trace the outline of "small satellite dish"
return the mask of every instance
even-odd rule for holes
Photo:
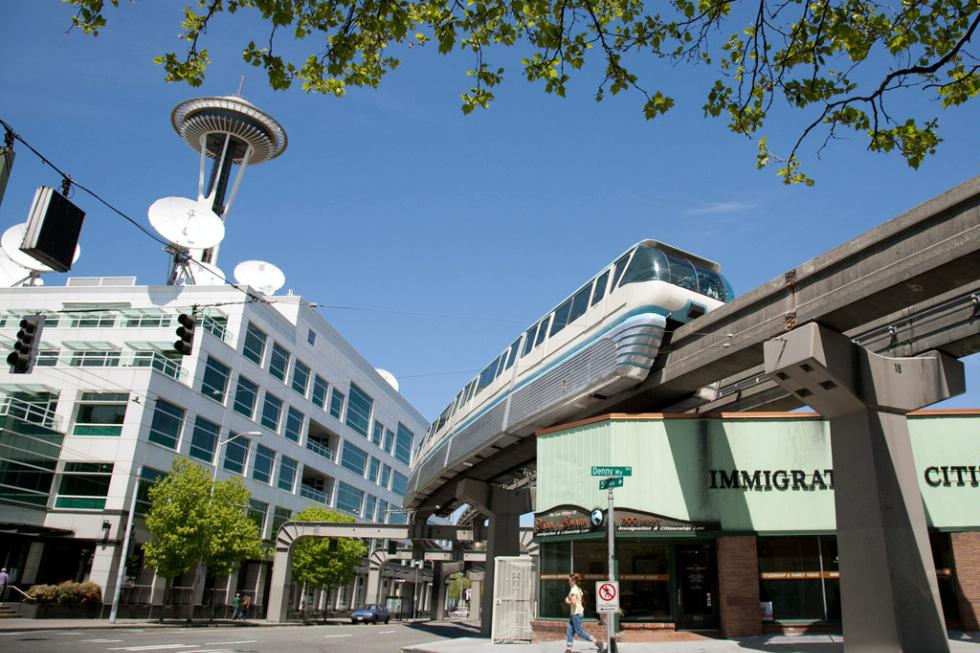
[[[188,261],[186,266],[187,274],[183,275],[175,283],[179,285],[216,286],[224,285],[226,277],[223,271],[214,264],[198,261],[193,259]]]
[[[272,295],[285,284],[285,276],[279,268],[271,263],[259,260],[249,260],[239,263],[234,270],[234,278],[238,283],[252,287],[265,295]]]
[[[376,368],[377,373],[397,392],[399,391],[399,384],[396,378],[390,371],[380,368]]]
[[[24,268],[16,263],[0,249],[0,287],[14,287],[28,278],[29,272]]]
[[[194,249],[206,249],[216,246],[223,240],[225,232],[224,222],[207,205],[195,200],[181,197],[165,197],[155,201],[149,208],[148,213],[149,222],[163,238],[178,246]]]
[[[0,247],[10,260],[19,266],[35,272],[53,272],[53,269],[24,252],[20,248],[24,240],[27,228],[27,223],[18,223],[7,229],[0,238]],[[80,255],[80,247],[76,245],[72,263],[76,262]]]

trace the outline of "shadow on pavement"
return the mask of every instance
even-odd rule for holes
[[[479,636],[480,632],[479,626],[460,622],[415,622],[404,624],[409,628],[432,634],[438,636],[448,638],[454,638]]]

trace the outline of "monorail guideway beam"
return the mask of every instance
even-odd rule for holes
[[[907,413],[966,391],[962,362],[936,351],[912,358],[883,357],[858,347],[845,336],[811,322],[764,343],[765,370],[781,387],[828,419],[834,472],[835,500],[844,640],[847,653],[898,651],[921,653],[948,653],[949,649],[906,419]]]

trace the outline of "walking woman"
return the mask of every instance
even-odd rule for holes
[[[566,636],[566,653],[571,653],[575,634],[594,644],[600,653],[605,653],[605,645],[590,635],[584,630],[582,622],[584,613],[583,593],[579,586],[581,578],[579,574],[573,573],[567,578],[570,588],[567,596],[563,601],[570,606],[570,616]]]

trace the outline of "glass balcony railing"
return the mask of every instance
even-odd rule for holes
[[[300,492],[300,496],[313,500],[325,505],[329,505],[329,496],[324,492],[307,485],[301,483]]]
[[[176,380],[183,380],[185,373],[179,360],[166,356],[158,351],[147,351],[95,350],[49,351],[41,350],[35,364],[40,367],[79,367],[152,368]]]
[[[310,450],[331,462],[336,462],[336,453],[333,449],[322,444],[314,439],[308,438],[307,440],[306,447]]]

